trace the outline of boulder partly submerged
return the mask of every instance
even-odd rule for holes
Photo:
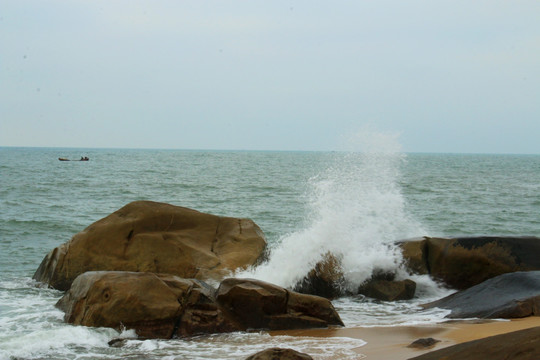
[[[504,274],[488,280],[482,283],[465,290],[463,290],[441,299],[428,304],[424,305],[425,308],[432,308],[436,307],[451,310],[451,313],[446,317],[451,318],[519,318],[531,316],[540,316],[540,271],[532,271],[530,272],[517,272]]]
[[[428,274],[436,280],[440,281],[453,288],[461,290],[481,283],[486,280],[502,274],[519,271],[527,271],[540,270],[540,238],[534,237],[511,237],[481,236],[483,237],[441,238],[426,237],[418,240],[404,241],[400,242],[405,263],[410,271],[421,274]]]
[[[188,337],[193,335],[252,330],[277,330],[319,328],[344,325],[329,300],[318,297],[296,293],[258,280],[232,278],[223,280],[217,290],[203,281],[192,279],[183,279],[172,275],[136,272],[101,271],[84,273],[76,278],[70,289],[57,303],[57,307],[65,312],[65,321],[72,324],[96,327],[109,327],[117,329],[134,329],[140,338],[157,338]]]
[[[256,263],[263,253],[266,246],[264,234],[252,220],[218,216],[199,212],[195,210],[163,203],[147,201],[137,201],[129,204],[106,217],[94,223],[76,235],[69,241],[52,250],[44,259],[34,275],[34,279],[48,284],[52,287],[61,290],[67,290],[78,275],[88,271],[121,271],[167,273],[186,278],[209,279],[221,280],[231,271],[246,268]]]

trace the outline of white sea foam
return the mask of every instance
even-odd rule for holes
[[[355,151],[335,154],[332,165],[310,180],[310,212],[307,216],[307,226],[283,237],[272,249],[269,261],[254,269],[238,275],[252,277],[289,287],[305,276],[324,255],[329,252],[340,258],[348,287],[353,289],[370,277],[374,269],[387,270],[397,270],[401,262],[401,254],[393,243],[397,240],[425,234],[420,224],[408,214],[404,197],[401,192],[400,183],[400,168],[406,160],[402,152],[395,136],[363,131],[355,137],[355,141],[351,146]]]

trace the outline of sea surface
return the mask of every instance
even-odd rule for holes
[[[22,148],[0,148],[0,359],[241,359],[270,346],[285,346],[309,353],[316,359],[358,359],[362,356],[352,350],[365,344],[358,339],[273,336],[263,332],[202,336],[184,340],[130,340],[121,348],[108,347],[108,341],[115,337],[133,338],[133,332],[75,326],[63,323],[63,313],[54,306],[63,293],[37,284],[32,277],[44,256],[55,247],[69,240],[74,234],[132,201],[149,200],[164,202],[218,215],[251,218],[261,227],[272,250],[269,262],[236,276],[254,277],[286,286],[293,284],[327,251],[342,255],[348,286],[353,288],[366,279],[374,269],[395,269],[402,278],[408,276],[400,267],[400,257],[391,244],[397,240],[426,236],[499,235],[540,236],[540,155],[405,154],[383,144],[364,152],[283,152]],[[334,305],[347,326],[388,326],[438,323],[447,313],[441,310],[421,311],[417,305],[452,293],[424,276],[414,276],[419,285],[415,300],[392,303],[373,301],[359,296],[334,300]],[[76,159],[88,155],[89,161],[59,162],[59,156]]]

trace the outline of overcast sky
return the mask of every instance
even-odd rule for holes
[[[405,152],[504,153],[540,153],[540,1],[438,1],[368,0],[346,1],[286,1],[272,0],[220,1],[50,0],[1,0],[0,5],[0,146],[104,147],[143,148],[287,150],[343,150],[343,138],[367,126],[383,133],[397,134]]]

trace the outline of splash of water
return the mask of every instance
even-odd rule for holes
[[[406,210],[406,204],[399,185],[400,169],[406,159],[395,136],[369,132],[363,132],[356,136],[355,148],[362,150],[335,154],[332,165],[310,180],[310,211],[306,227],[283,237],[273,249],[268,262],[240,276],[248,276],[278,284],[285,287],[292,287],[300,280],[329,252],[340,258],[347,286],[353,290],[372,275],[373,270],[393,271],[398,268],[402,260],[400,251],[393,245],[396,240],[417,236],[425,233],[419,224],[410,217]]]

